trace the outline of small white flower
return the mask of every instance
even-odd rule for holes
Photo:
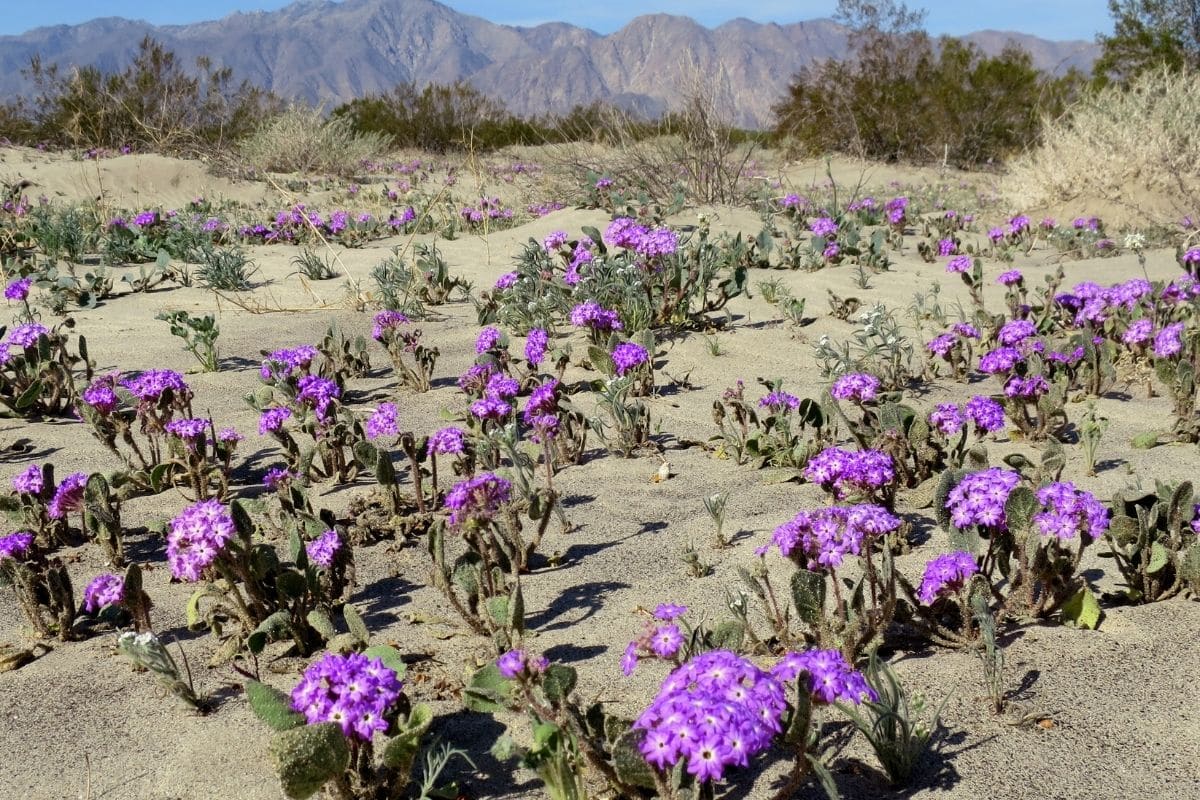
[[[1140,233],[1130,233],[1125,236],[1124,243],[1124,248],[1130,250],[1138,251],[1144,248],[1145,244],[1145,236]]]

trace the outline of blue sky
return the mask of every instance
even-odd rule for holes
[[[961,0],[910,0],[910,5],[928,9],[927,28],[934,33],[958,34],[986,28],[1021,31],[1055,39],[1093,39],[1097,32],[1111,30],[1106,0],[1007,0],[1003,2],[979,3]],[[237,11],[278,9],[288,4],[287,0],[160,0],[154,2],[119,0],[8,0],[0,17],[0,34],[16,34],[37,26],[79,23],[98,16],[121,16],[165,25],[216,18]],[[638,14],[654,11],[688,15],[711,27],[739,15],[761,22],[773,21],[783,23],[831,15],[837,0],[743,0],[739,4],[706,0],[660,0],[656,3],[633,0],[608,0],[580,5],[566,21],[605,33],[613,31]],[[530,25],[562,18],[564,4],[559,0],[449,0],[448,6],[505,24]]]

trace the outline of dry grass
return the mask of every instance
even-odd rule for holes
[[[361,162],[380,156],[388,150],[387,139],[382,134],[353,132],[349,119],[333,117],[327,118],[317,109],[292,108],[267,121],[241,144],[240,153],[245,160],[259,169],[269,172],[319,174],[349,176],[361,170]]]
[[[1089,198],[1102,198],[1127,212],[1132,223],[1166,223],[1200,208],[1200,74],[1158,71],[1143,75],[1126,91],[1114,86],[1086,95],[1062,119],[1046,121],[1042,146],[1015,160],[1002,189],[1018,208],[1048,207]]]

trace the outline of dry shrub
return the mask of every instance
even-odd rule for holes
[[[241,143],[240,152],[243,158],[258,169],[270,172],[321,174],[348,176],[360,171],[362,162],[379,156],[388,150],[387,137],[379,133],[355,132],[349,119],[338,117],[327,118],[317,109],[293,107],[267,121]]]
[[[692,74],[679,81],[685,85],[677,105],[658,121],[651,121],[609,105],[592,108],[583,130],[581,118],[572,121],[574,128],[564,143],[549,145],[547,159],[551,166],[575,175],[577,183],[589,172],[610,176],[620,187],[639,187],[655,200],[667,200],[681,190],[688,202],[701,204],[732,203],[745,198],[749,187],[746,168],[757,148],[757,142],[731,125],[733,103],[727,80]]]
[[[1016,207],[1027,208],[1102,202],[1124,209],[1133,223],[1166,223],[1200,207],[1200,74],[1161,70],[1146,72],[1125,89],[1113,85],[1084,96],[1063,118],[1046,121],[1041,146],[1015,160],[1002,188]]]

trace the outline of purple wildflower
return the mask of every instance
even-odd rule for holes
[[[21,494],[40,495],[44,487],[43,470],[38,464],[32,464],[22,472],[12,478],[12,486],[14,491]]]
[[[30,532],[24,531],[10,534],[0,537],[0,561],[10,558],[16,560],[24,559],[31,550],[35,536]]]
[[[105,573],[97,576],[88,584],[84,591],[84,609],[89,613],[95,613],[107,606],[115,606],[124,603],[124,581],[122,577],[112,574]]]
[[[612,357],[616,372],[618,376],[623,376],[629,371],[649,361],[649,355],[646,349],[640,345],[632,342],[622,342],[613,349]]]
[[[975,556],[965,551],[956,551],[935,557],[927,562],[917,597],[923,605],[930,605],[939,597],[945,596],[956,592],[962,588],[970,577],[978,572]]]
[[[82,510],[85,488],[89,477],[87,473],[77,472],[69,475],[60,482],[56,489],[54,496],[47,506],[47,514],[54,519],[64,519],[70,512]]]
[[[378,733],[386,731],[389,726],[388,715],[401,696],[403,685],[394,671],[384,665],[381,659],[358,653],[341,654],[329,652],[307,668],[301,680],[293,689],[291,695],[292,708],[304,715],[308,724],[337,723],[346,737],[368,742]]]
[[[325,569],[331,568],[338,552],[342,547],[342,542],[336,530],[329,529],[315,539],[305,544],[305,550],[308,560],[319,567]]]
[[[383,403],[370,415],[365,426],[367,438],[374,439],[385,436],[398,436],[399,432],[397,416],[398,410],[394,403]]]
[[[167,559],[173,576],[177,579],[192,582],[200,580],[204,571],[218,558],[230,540],[234,538],[236,531],[232,516],[220,502],[214,499],[195,503],[186,508],[170,522],[170,527],[167,537]]]
[[[485,472],[475,477],[456,484],[446,496],[445,506],[452,511],[448,520],[451,527],[458,528],[465,524],[489,521],[510,498],[512,485],[506,480],[494,474]]]

